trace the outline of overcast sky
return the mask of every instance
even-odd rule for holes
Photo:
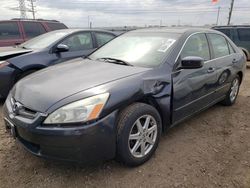
[[[70,27],[87,27],[88,23],[88,16],[94,27],[134,26],[156,25],[160,24],[170,26],[179,24],[183,25],[187,24],[197,26],[216,23],[216,20],[218,7],[221,7],[219,24],[226,24],[231,0],[219,0],[217,4],[212,4],[212,0],[134,0],[36,0],[35,4],[36,6],[36,17],[46,19],[56,19],[66,24]],[[250,23],[250,0],[235,0],[235,8],[232,17],[232,24],[245,24]],[[1,10],[0,18],[1,20],[6,19],[16,18],[20,17],[20,12],[12,9],[18,7],[18,0],[1,0],[0,12]],[[32,17],[31,13],[27,13],[28,18]],[[29,7],[29,1],[26,0],[26,6]]]

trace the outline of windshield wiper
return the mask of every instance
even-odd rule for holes
[[[102,60],[106,62],[117,64],[130,66],[134,66],[133,65],[123,60],[118,59],[114,58],[104,57],[103,58],[99,58],[96,60]]]

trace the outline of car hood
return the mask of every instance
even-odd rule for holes
[[[25,106],[33,110],[41,112],[46,112],[51,106],[60,101],[70,96],[88,89],[120,79],[124,78],[149,70],[148,68],[144,68],[120,65],[102,62],[97,62],[89,60],[80,60],[79,59],[68,62],[55,66],[50,67],[26,77],[17,83],[12,91],[12,95],[14,96],[15,100],[21,103]]]
[[[26,49],[15,47],[0,47],[0,60],[5,60],[9,58],[13,57],[27,53],[32,52],[32,50],[30,49]]]

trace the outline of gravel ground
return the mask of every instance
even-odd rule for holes
[[[33,156],[27,152],[20,146],[5,132],[2,119],[2,113],[0,113],[0,187],[250,187],[250,90],[250,69],[248,69],[236,104],[231,107],[226,107],[217,105],[177,126],[162,136],[158,150],[151,160],[139,167],[135,168],[128,168],[114,161],[110,161],[90,166],[82,166],[75,164],[68,164],[44,160]]]

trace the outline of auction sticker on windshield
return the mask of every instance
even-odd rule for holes
[[[157,51],[161,52],[165,52],[173,45],[176,40],[174,39],[167,39],[167,41],[165,41]]]

